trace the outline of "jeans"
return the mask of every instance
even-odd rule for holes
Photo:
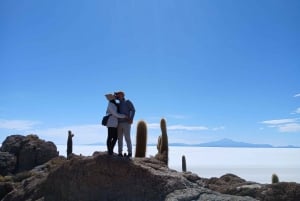
[[[126,140],[128,154],[132,154],[132,146],[130,134],[131,126],[132,125],[126,122],[120,122],[118,126],[118,153],[121,154],[122,154],[123,150],[123,136],[125,136],[125,142]]]

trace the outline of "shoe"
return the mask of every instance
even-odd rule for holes
[[[123,156],[120,152],[118,155],[119,157],[123,157]]]
[[[130,158],[132,157],[132,153],[128,153],[127,157]]]

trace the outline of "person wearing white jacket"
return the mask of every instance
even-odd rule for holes
[[[118,123],[118,118],[127,118],[127,116],[123,114],[118,113],[118,106],[115,100],[115,96],[112,94],[107,94],[105,95],[108,101],[109,101],[108,104],[106,112],[107,115],[110,115],[106,125],[108,129],[107,143],[106,141],[107,146],[108,154],[111,155],[113,154],[113,150],[115,145],[118,138],[118,129],[117,131]]]

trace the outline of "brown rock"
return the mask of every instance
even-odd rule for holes
[[[53,158],[58,156],[57,148],[53,142],[47,142],[38,138],[38,136],[34,135],[23,136],[19,135],[11,135],[6,138],[2,144],[1,151],[4,152],[8,152],[15,155],[17,160],[16,161],[16,165],[15,169],[17,173],[22,171],[29,170],[38,165],[40,165],[48,161]]]

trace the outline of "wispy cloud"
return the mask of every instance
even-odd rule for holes
[[[296,114],[300,114],[300,107],[296,109],[294,113]]]
[[[276,125],[280,124],[293,123],[297,121],[297,119],[278,119],[274,120],[271,120],[263,121],[260,123],[271,125]]]
[[[295,118],[291,119],[283,119],[269,120],[261,122],[269,127],[273,128],[277,128],[279,132],[285,132],[283,133],[290,132],[299,132],[300,130],[300,125],[299,120],[298,118]]]
[[[278,127],[280,132],[296,132],[300,131],[300,124],[298,123],[289,123],[291,124],[287,124],[281,125]]]
[[[204,126],[192,126],[176,125],[170,125],[169,127],[168,125],[168,130],[182,130],[193,131],[208,130],[208,128]]]
[[[223,126],[219,126],[221,127],[216,127],[212,129],[214,131],[225,130],[225,127]]]
[[[299,94],[295,94],[294,97],[300,97],[300,92]]]
[[[26,130],[32,129],[35,126],[41,123],[37,121],[25,120],[10,120],[0,119],[0,129],[5,129],[21,131]]]

